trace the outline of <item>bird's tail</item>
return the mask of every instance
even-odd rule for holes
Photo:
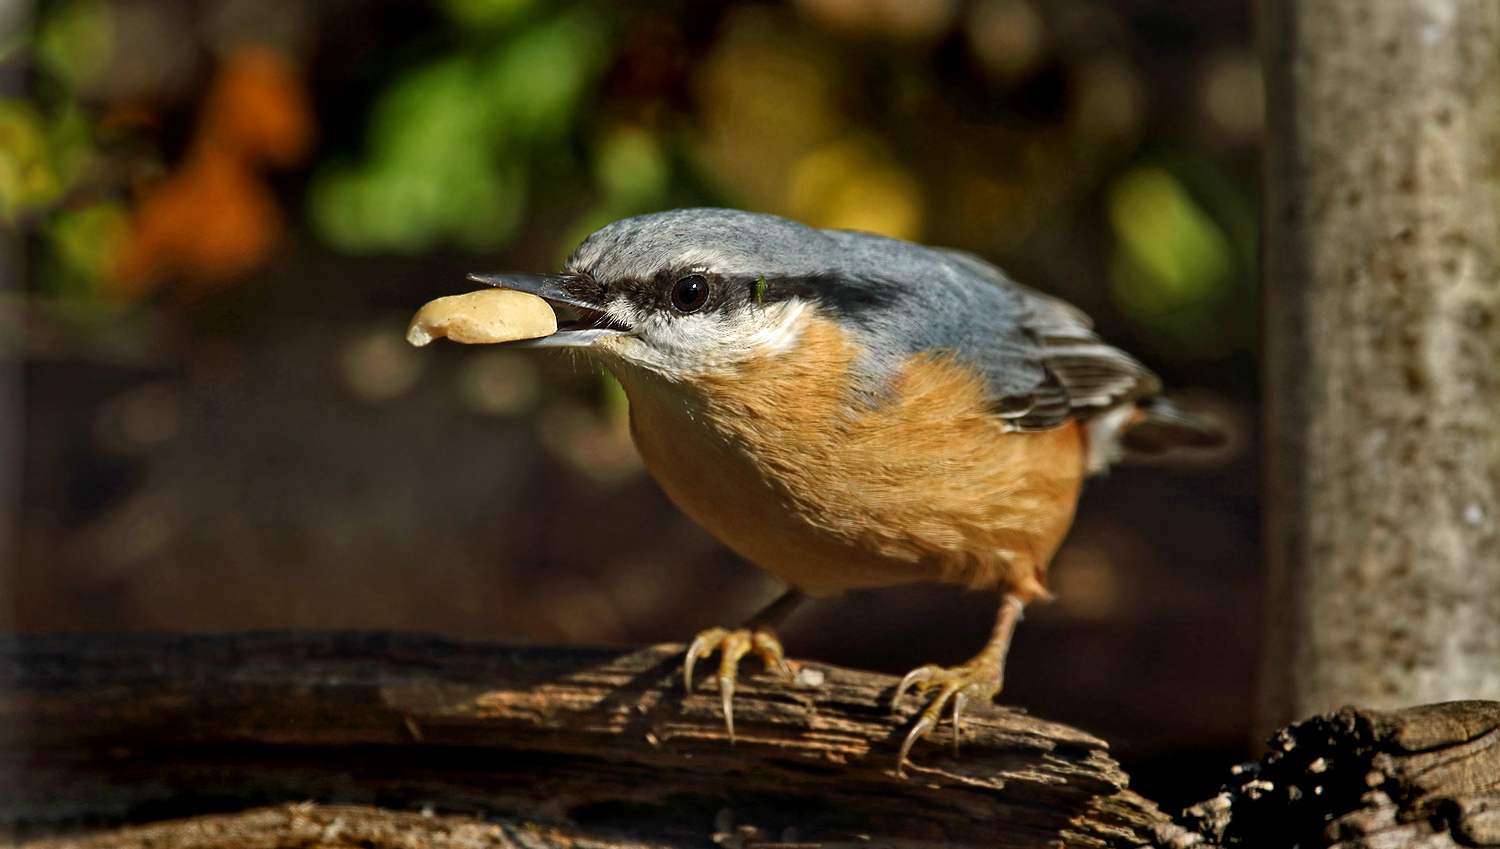
[[[1158,396],[1140,401],[1135,412],[1124,422],[1119,434],[1120,445],[1128,455],[1156,456],[1177,448],[1204,450],[1222,448],[1228,443],[1229,433],[1224,424],[1215,417],[1203,413],[1186,411],[1165,397]]]

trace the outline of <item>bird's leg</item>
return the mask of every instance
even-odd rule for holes
[[[738,628],[733,630],[717,627],[700,632],[687,650],[684,667],[685,688],[691,694],[693,685],[693,671],[697,660],[719,650],[721,657],[718,680],[727,731],[731,744],[735,739],[732,704],[739,662],[748,653],[753,653],[763,660],[767,668],[789,682],[793,679],[793,670],[773,629],[807,597],[801,591],[794,588],[788,590]]]
[[[961,666],[945,668],[934,665],[923,666],[907,674],[899,684],[892,699],[891,708],[894,713],[904,694],[914,686],[920,694],[932,688],[940,688],[938,694],[928,705],[904,740],[899,754],[897,768],[900,773],[915,742],[929,735],[939,722],[944,708],[951,702],[954,731],[954,747],[957,751],[962,710],[972,701],[989,701],[1000,691],[1003,681],[1004,665],[1015,627],[1022,617],[1024,603],[1018,595],[1006,594],[1003,598],[991,638],[980,653]]]

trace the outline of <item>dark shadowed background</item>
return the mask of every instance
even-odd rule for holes
[[[585,234],[616,217],[687,205],[727,205],[968,249],[1089,311],[1106,339],[1137,354],[1178,390],[1235,423],[1238,445],[1220,466],[1120,468],[1089,486],[1075,528],[1051,570],[1056,603],[1033,609],[1018,634],[1001,700],[1108,738],[1144,793],[1170,807],[1202,798],[1230,763],[1248,755],[1261,615],[1254,204],[1262,103],[1247,2],[1181,3],[1164,0],[835,0],[629,3],[600,0],[322,0],[289,5],[243,0],[68,0],[0,13],[0,209],[6,220],[0,315],[0,482],[4,625],[18,631],[263,628],[412,630],[508,640],[629,643],[684,640],[703,627],[736,622],[775,594],[775,584],[673,510],[632,452],[622,394],[608,378],[565,356],[447,345],[409,349],[401,332],[422,301],[466,290],[465,271],[553,270]],[[793,655],[897,673],[926,662],[962,662],[984,641],[996,606],[992,595],[924,586],[858,594],[809,606],[782,630]]]

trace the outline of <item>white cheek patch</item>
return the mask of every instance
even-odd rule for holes
[[[749,331],[744,334],[743,345],[748,352],[758,354],[777,353],[791,348],[800,337],[804,314],[808,305],[799,299],[791,299],[766,308],[750,307],[751,312],[760,312],[762,318],[752,326],[748,323],[740,325]]]
[[[788,349],[798,340],[807,304],[794,299],[765,307],[751,306],[739,309],[727,316],[717,312],[681,316],[660,313],[640,314],[632,324],[634,332],[615,341],[610,347],[620,357],[668,377],[697,375]]]

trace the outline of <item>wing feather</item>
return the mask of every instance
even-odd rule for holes
[[[848,250],[842,274],[857,276],[861,284],[843,293],[839,275],[830,275],[816,291],[866,329],[874,374],[889,373],[880,363],[897,364],[912,355],[938,350],[949,351],[984,374],[991,396],[993,413],[1018,431],[1056,428],[1071,419],[1089,419],[1107,410],[1159,393],[1160,380],[1132,356],[1102,341],[1092,330],[1092,320],[1078,308],[1019,284],[995,266],[971,254],[953,250],[925,248],[865,234],[828,230],[828,236]]]
[[[1093,333],[1091,317],[1072,305],[1014,282],[996,267],[970,254],[948,251],[955,264],[979,277],[975,284],[994,285],[1018,294],[1019,330],[1033,339],[1036,353],[1045,374],[1029,391],[1029,404],[1012,395],[1000,399],[1001,406],[1026,410],[1019,415],[1005,416],[1019,429],[1030,430],[1054,428],[1072,418],[1086,418],[1108,409],[1157,394],[1161,389],[1160,379],[1132,356],[1106,343]]]

